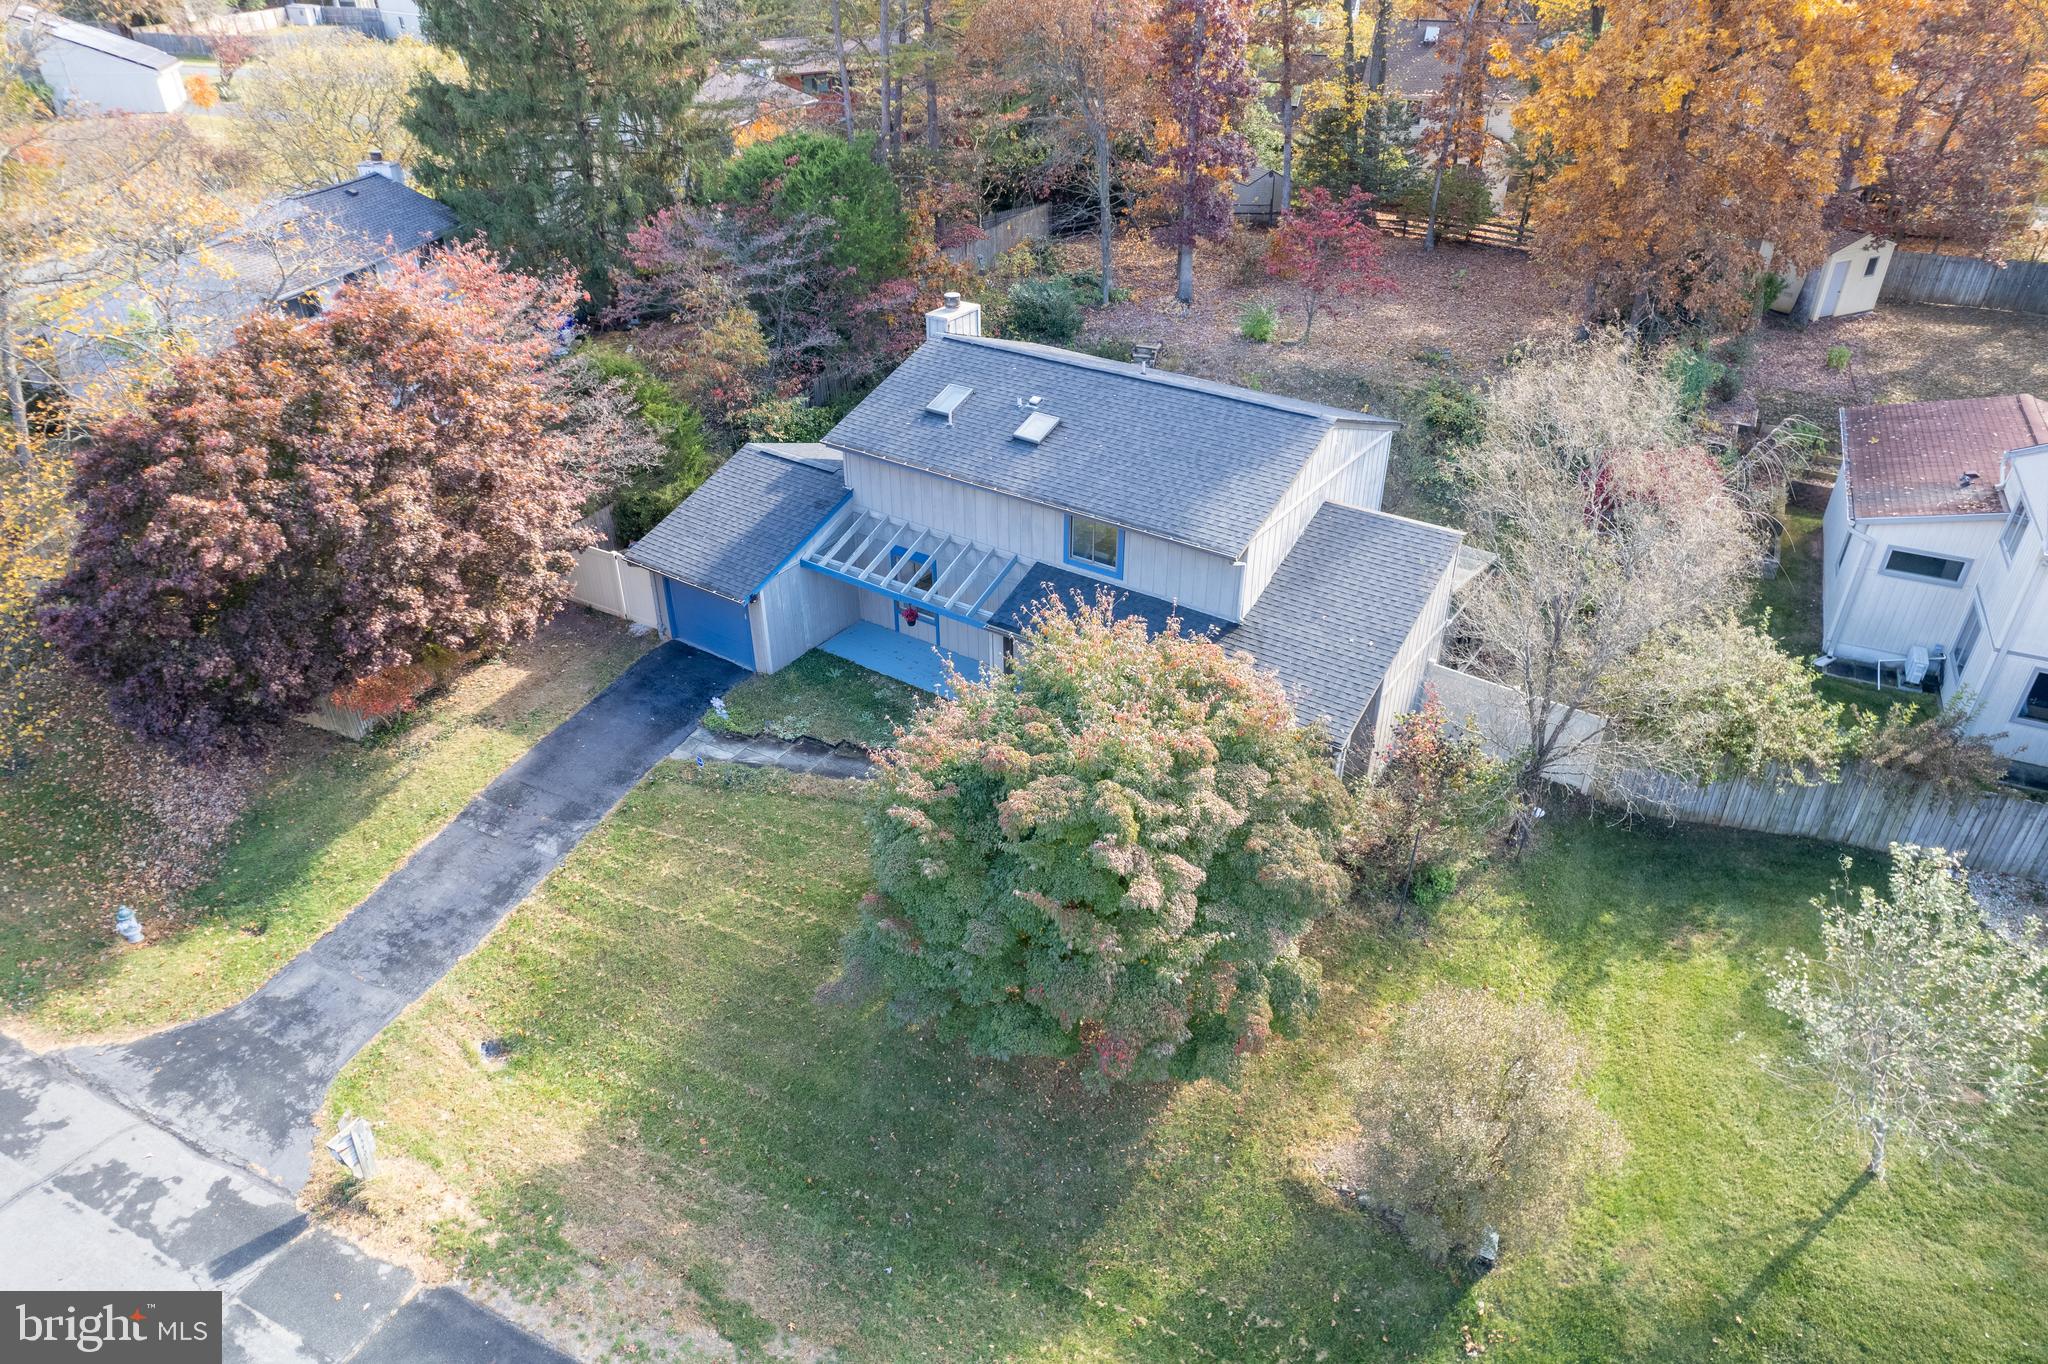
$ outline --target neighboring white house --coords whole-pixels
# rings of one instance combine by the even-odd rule
[[[1830,240],[1827,257],[1816,267],[1791,279],[1770,306],[1775,312],[1790,314],[1803,323],[1869,312],[1875,308],[1897,244],[1868,233],[1842,231]],[[1789,274],[1796,268],[1788,261],[1779,267]]]
[[[136,41],[62,17],[27,4],[15,4],[8,12],[10,46],[33,61],[62,113],[75,114],[91,112],[163,114],[178,111],[187,103],[181,67],[175,57]]]
[[[1823,655],[1912,681],[1924,666],[1946,704],[1965,691],[1976,708],[1970,731],[1994,736],[1997,749],[2025,767],[2048,769],[2048,573],[2044,573],[2043,517],[2048,515],[2048,406],[2029,394],[1991,398],[1848,408],[1841,411],[1842,466],[1823,521]]]
[[[1462,532],[1378,512],[1394,421],[1055,348],[981,337],[979,306],[954,296],[927,317],[927,340],[817,445],[745,447],[625,556],[661,577],[665,634],[751,668],[773,673],[816,646],[929,690],[941,688],[947,661],[968,676],[1005,666],[1034,607],[1048,596],[1112,592],[1118,612],[1160,628],[1169,617],[1253,655],[1284,682],[1302,719],[1326,722],[1340,767],[1367,769],[1399,714],[1414,707],[1451,617]]]

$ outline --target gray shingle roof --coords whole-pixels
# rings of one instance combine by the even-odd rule
[[[1277,674],[1303,722],[1323,718],[1340,744],[1363,714],[1429,598],[1459,553],[1462,532],[1379,513],[1326,504],[1312,521],[1243,622],[1237,625],[1040,562],[995,613],[992,625],[1021,631],[1029,608],[1052,592],[1069,601],[1077,590],[1088,601],[1104,586],[1116,593],[1116,615],[1141,617],[1157,632],[1169,615],[1179,614],[1184,632],[1216,635],[1228,648],[1250,652],[1260,666]]]
[[[1242,649],[1279,676],[1301,720],[1325,719],[1340,744],[1371,702],[1395,656],[1459,549],[1462,532],[1379,513],[1326,504],[1315,516],[1242,623],[1224,639],[1231,648]]]
[[[95,339],[123,332],[134,318],[151,316],[157,300],[175,300],[198,347],[206,351],[226,344],[242,320],[299,295],[318,292],[385,261],[413,252],[453,232],[459,221],[445,205],[380,174],[368,174],[344,183],[271,201],[235,230],[210,243],[205,254],[153,267],[142,282],[109,290],[94,301],[77,338],[60,339],[58,366],[66,381],[75,385],[126,362],[127,348]]]
[[[51,11],[23,3],[12,7],[11,17],[17,24],[28,27],[50,39],[71,44],[157,72],[173,69],[178,65],[177,59],[168,53],[123,36],[66,18]]]
[[[1084,602],[1093,602],[1097,594],[1105,589],[1113,594],[1113,613],[1117,618],[1140,617],[1154,634],[1164,629],[1167,618],[1178,616],[1184,633],[1221,635],[1233,627],[1230,622],[1198,612],[1177,607],[1171,602],[1044,563],[1033,563],[1022,581],[996,609],[990,624],[1016,633],[1024,630],[1031,607],[1053,595],[1071,606],[1077,595]]]
[[[953,336],[926,341],[826,436],[826,443],[1056,507],[1077,511],[1233,558],[1242,552],[1326,433],[1338,422],[1394,427],[1397,422],[1022,342]],[[1018,400],[1040,395],[1040,410],[1060,418],[1060,425],[1037,447],[1012,437],[1024,414]],[[925,412],[925,405],[949,382],[970,386],[974,392],[948,420]]]
[[[782,450],[772,451],[751,443],[734,454],[656,527],[624,552],[628,561],[734,601],[744,602],[825,520],[847,492],[839,469]]]

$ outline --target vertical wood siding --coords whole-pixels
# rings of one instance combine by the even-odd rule
[[[1375,768],[1390,739],[1395,720],[1419,704],[1426,674],[1439,655],[1450,616],[1452,570],[1447,570],[1431,595],[1391,664],[1380,688],[1370,761]]]
[[[2005,521],[2000,517],[1923,520],[1872,518],[1859,523],[1874,543],[1868,552],[1853,549],[1844,568],[1844,596],[1826,630],[1830,648],[1844,658],[1859,659],[1902,657],[1912,645],[1952,644],[1978,588],[2004,569],[1997,542]],[[1964,558],[1973,561],[1962,583],[1954,585],[1920,581],[1880,571],[1892,547]]]
[[[780,570],[763,586],[750,610],[757,670],[766,674],[778,671],[824,640],[853,624],[857,618],[856,588],[805,568],[794,561]]]
[[[1339,428],[1329,433],[1281,499],[1271,519],[1257,533],[1245,552],[1240,601],[1233,619],[1249,611],[1318,510],[1327,501],[1366,510],[1378,510],[1382,501],[1392,432],[1375,428]]]
[[[1086,570],[1064,563],[1065,514],[1056,509],[851,453],[845,456],[845,479],[857,505],[881,514],[900,518],[1085,574]],[[1124,577],[1105,581],[1229,620],[1237,620],[1240,570],[1231,560],[1133,530],[1126,530]]]

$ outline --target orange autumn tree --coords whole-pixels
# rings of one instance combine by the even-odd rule
[[[1778,260],[1813,261],[1824,243],[1828,202],[1848,185],[1873,183],[1881,174],[1890,113],[1909,83],[1895,59],[1918,19],[1918,0],[1814,0],[1794,7],[1779,0],[1638,0],[1602,7],[1585,0],[1543,0],[1539,14],[1555,36],[1514,65],[1536,88],[1516,110],[1516,125],[1534,141],[1548,140],[1563,161],[1538,200],[1533,220],[1542,248],[1560,271],[1585,284],[1589,314],[1639,323],[1739,317],[1749,312],[1767,241]]]
[[[1840,214],[1844,225],[1894,238],[1930,239],[1964,251],[1994,252],[2020,225],[2044,174],[2039,150],[2048,145],[2048,0],[1924,0],[1913,42],[1902,45],[1897,66],[1911,84],[1887,118],[1889,148],[1879,180],[1845,197]]]

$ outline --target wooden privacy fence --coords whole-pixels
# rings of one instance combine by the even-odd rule
[[[1629,777],[1602,794],[1610,801],[1647,805],[1675,820],[1830,841],[1881,852],[1896,843],[1951,849],[1979,871],[2041,875],[2048,872],[2048,803],[1997,792],[1948,796],[1924,784],[1901,779],[1857,762],[1844,767],[1840,781],[1803,787],[1741,777],[1702,787],[1660,776]]]
[[[957,264],[971,264],[977,272],[987,272],[1000,254],[1028,240],[1043,240],[1051,236],[1051,210],[1049,204],[1035,204],[983,217],[978,225],[984,235],[980,240],[947,249],[942,253]]]
[[[2015,262],[2000,266],[1982,259],[1933,255],[1929,253],[1895,251],[1880,292],[1880,302],[1944,304],[2048,315],[2048,262]]]

